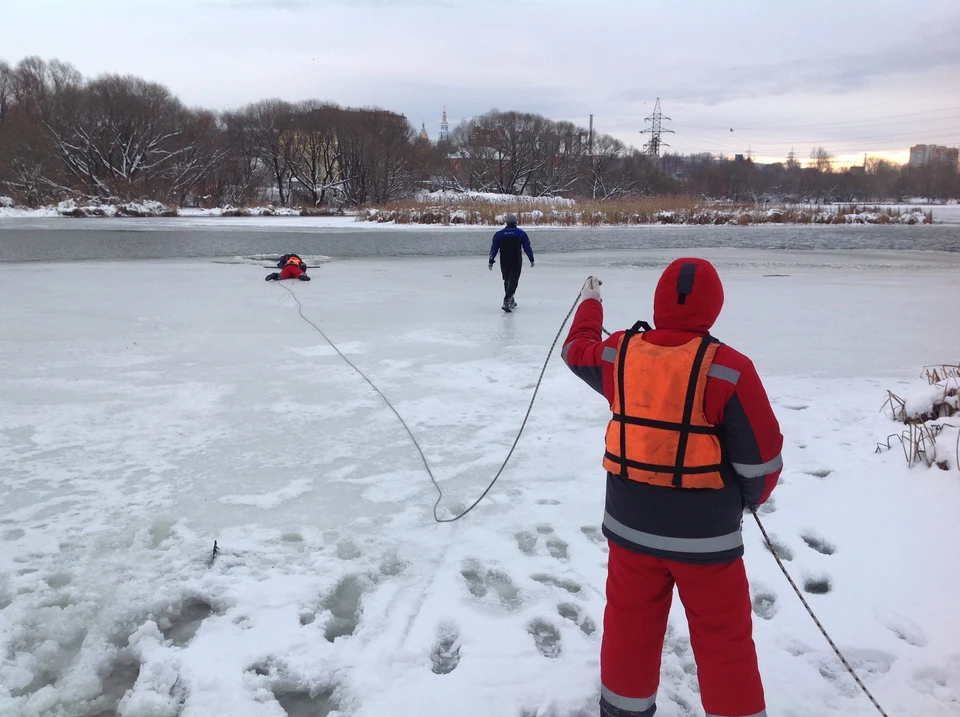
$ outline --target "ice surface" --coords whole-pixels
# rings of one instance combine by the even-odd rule
[[[298,314],[294,299],[254,264],[202,261],[0,264],[0,715],[91,716],[459,715],[596,715],[606,552],[600,529],[604,480],[600,462],[607,406],[554,357],[515,456],[485,502],[460,522],[437,526],[430,515],[436,494],[406,433],[375,393]],[[907,467],[898,451],[874,454],[876,443],[897,428],[879,410],[888,390],[911,394],[921,365],[958,360],[960,341],[944,308],[960,303],[957,256],[904,254],[895,264],[869,253],[817,255],[706,250],[725,280],[727,304],[714,333],[755,359],[786,434],[783,482],[762,517],[812,606],[890,715],[960,715],[960,614],[957,610],[960,484],[955,473]],[[309,284],[289,282],[308,316],[390,397],[417,437],[446,495],[439,510],[446,517],[473,501],[499,467],[518,429],[550,343],[588,273],[602,277],[607,328],[621,328],[649,315],[653,283],[673,253],[632,251],[545,255],[521,278],[517,312],[500,312],[502,282],[475,258],[330,260]],[[809,620],[748,518],[744,528],[755,609],[755,633],[771,714],[799,717],[875,714]],[[699,714],[696,676],[682,610],[676,602],[665,650],[658,716]]]

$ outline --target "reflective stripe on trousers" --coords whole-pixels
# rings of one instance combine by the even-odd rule
[[[625,697],[617,694],[605,686],[601,685],[601,715],[605,713],[604,706],[614,707],[616,711],[610,717],[649,717],[654,714],[656,702],[656,692],[651,696],[643,698],[637,698]]]

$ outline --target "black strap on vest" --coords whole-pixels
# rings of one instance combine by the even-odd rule
[[[684,466],[685,454],[690,434],[695,427],[691,425],[692,415],[700,372],[707,349],[714,339],[708,335],[702,338],[692,368],[686,394],[674,473],[672,484],[677,488],[682,487],[682,479],[684,472]]]
[[[627,348],[631,338],[644,331],[652,330],[650,324],[640,319],[630,329],[626,330],[620,346],[620,352],[618,358],[618,384],[622,415],[624,412],[625,372],[625,360]],[[620,459],[621,467],[620,476],[627,478],[626,441],[626,421],[620,421]]]

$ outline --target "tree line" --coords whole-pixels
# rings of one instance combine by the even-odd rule
[[[809,162],[804,166],[791,151],[784,162],[760,164],[747,157],[728,158],[709,154],[682,155],[668,154],[661,159],[660,169],[675,179],[684,191],[697,196],[718,197],[740,201],[827,202],[901,201],[918,196],[935,202],[960,198],[960,176],[957,165],[947,162],[936,162],[920,166],[899,165],[883,158],[867,157],[863,166],[835,168],[833,155],[821,145],[811,150]]]
[[[281,205],[334,209],[384,203],[427,189],[471,190],[540,196],[588,197],[600,200],[667,193],[747,200],[768,197],[828,200],[894,199],[914,195],[939,199],[960,196],[957,167],[902,167],[874,159],[861,171],[834,171],[825,149],[804,168],[793,158],[773,166],[706,155],[647,156],[613,137],[530,113],[494,110],[459,124],[444,142],[423,141],[403,115],[377,108],[352,109],[317,100],[292,103],[277,99],[259,101],[233,111],[219,112],[187,107],[165,87],[133,76],[108,74],[88,79],[67,63],[30,56],[13,67],[0,60],[0,191],[34,207],[72,197],[91,197],[103,200],[152,198],[182,206],[246,205],[266,201]]]

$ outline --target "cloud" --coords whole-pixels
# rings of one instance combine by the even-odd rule
[[[756,65],[721,68],[680,81],[673,79],[669,93],[662,92],[663,87],[644,86],[613,94],[610,100],[633,102],[668,93],[671,100],[710,105],[751,97],[780,96],[795,93],[813,93],[841,94],[865,88],[875,80],[902,73],[919,74],[941,67],[956,67],[960,72],[960,44],[956,41],[960,28],[959,24],[910,43],[839,56],[785,60],[766,65]]]

